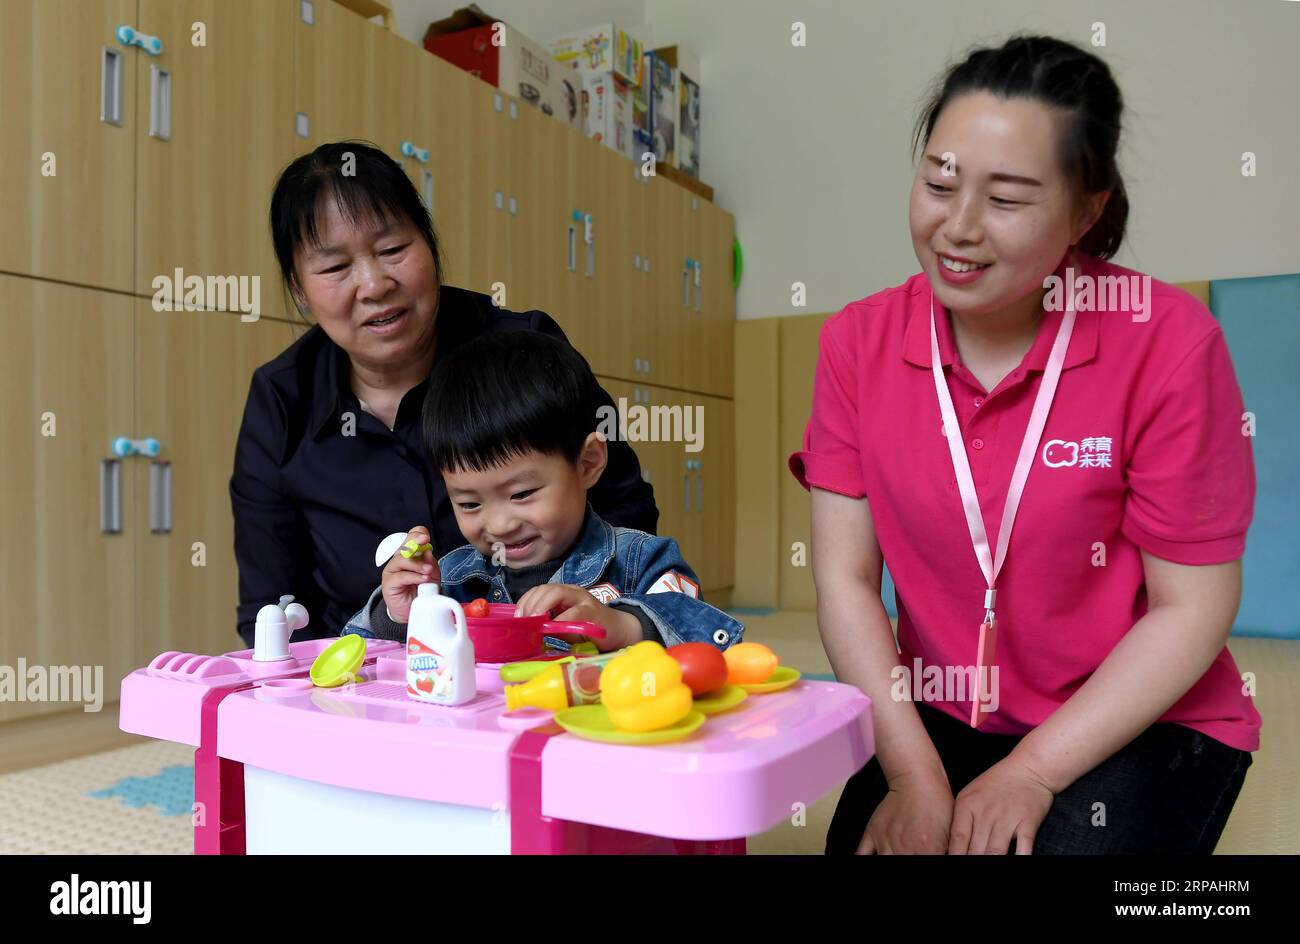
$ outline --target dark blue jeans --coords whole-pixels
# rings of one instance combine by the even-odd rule
[[[1033,841],[1034,854],[1212,854],[1253,760],[1249,752],[1238,750],[1182,725],[1159,722],[1056,796]],[[917,702],[916,708],[942,761],[954,795],[988,769],[1009,755],[1021,737],[982,733],[930,705]],[[888,791],[882,767],[874,756],[846,785],[828,830],[826,853],[855,853],[871,816]]]

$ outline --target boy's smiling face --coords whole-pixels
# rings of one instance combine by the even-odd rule
[[[607,463],[607,443],[598,433],[589,434],[575,463],[571,463],[562,455],[529,451],[482,472],[462,468],[443,470],[442,474],[462,535],[489,559],[500,545],[505,547],[505,566],[516,570],[564,555],[578,538],[584,519],[588,490],[597,482]]]

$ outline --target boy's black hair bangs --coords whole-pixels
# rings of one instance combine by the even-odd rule
[[[563,455],[568,462],[575,462],[588,435],[596,429],[600,389],[584,358],[564,342],[528,329],[486,335],[466,343],[446,356],[434,370],[422,415],[424,438],[430,460],[436,469],[485,471],[531,451]]]

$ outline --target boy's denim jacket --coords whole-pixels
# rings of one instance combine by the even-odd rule
[[[743,624],[700,598],[698,577],[682,557],[676,540],[608,524],[588,506],[583,531],[566,560],[549,582],[580,586],[592,593],[600,603],[636,607],[650,619],[666,647],[688,642],[707,642],[722,650],[742,640]],[[480,597],[495,603],[512,602],[503,577],[505,568],[494,564],[469,543],[440,558],[440,592],[464,604]],[[382,586],[373,591],[365,606],[348,621],[343,633],[375,637],[369,616],[382,592]]]

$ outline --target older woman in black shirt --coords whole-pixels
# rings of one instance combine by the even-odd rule
[[[377,543],[388,533],[427,523],[438,556],[463,544],[441,477],[426,461],[418,419],[432,368],[447,351],[484,332],[534,329],[563,339],[561,328],[543,311],[516,313],[496,307],[488,296],[442,284],[439,247],[429,214],[402,169],[382,152],[361,142],[336,142],[296,159],[281,175],[272,197],[270,219],[274,244],[285,284],[299,310],[311,314],[316,323],[302,338],[254,373],[237,445],[231,489],[239,580],[238,632],[251,646],[257,610],[290,593],[311,612],[311,624],[298,638],[333,636],[363,603],[380,576],[373,557]],[[642,481],[638,460],[625,441],[610,442],[608,467],[589,497],[596,510],[610,523],[654,532],[658,515],[650,485]]]

